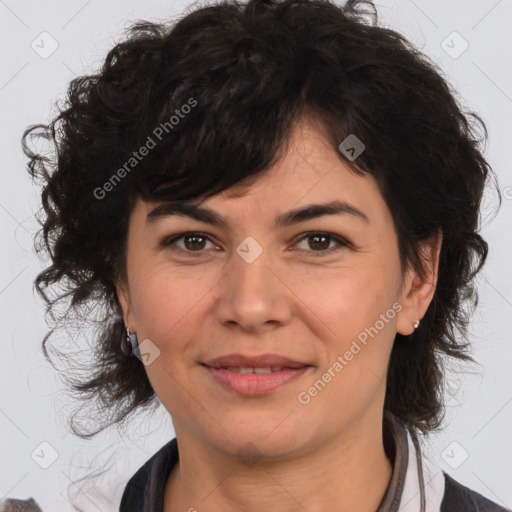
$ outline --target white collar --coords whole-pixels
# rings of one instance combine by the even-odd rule
[[[408,465],[402,494],[400,502],[399,512],[439,512],[445,489],[445,481],[443,472],[433,461],[429,460],[421,454],[421,449],[418,455],[408,429],[406,429],[407,433],[408,449]]]

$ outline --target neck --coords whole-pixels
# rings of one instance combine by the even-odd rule
[[[227,455],[198,440],[176,426],[180,461],[173,469],[166,486],[164,501],[164,512],[188,511],[213,512],[257,512],[268,509],[277,512],[295,512],[299,510],[318,512],[327,510],[369,512],[375,512],[384,497],[392,476],[392,466],[384,447],[382,429],[382,415],[379,420],[367,418],[339,434],[336,438],[319,440],[311,450],[287,460],[271,461],[264,458],[244,464],[238,457]]]

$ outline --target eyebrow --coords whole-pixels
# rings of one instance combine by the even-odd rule
[[[275,220],[276,227],[288,227],[295,224],[327,215],[335,215],[348,214],[370,224],[370,220],[364,212],[352,205],[343,201],[336,200],[331,202],[322,204],[312,204],[292,210],[279,215]],[[216,226],[230,227],[228,221],[217,212],[207,207],[203,207],[189,203],[179,202],[166,202],[159,205],[147,214],[146,220],[146,224],[151,224],[162,218],[173,215],[189,217],[202,222]]]

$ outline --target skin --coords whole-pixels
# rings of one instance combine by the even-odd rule
[[[396,333],[412,334],[414,322],[424,316],[435,290],[442,233],[426,242],[425,255],[429,276],[423,281],[412,268],[401,274],[397,238],[391,214],[372,176],[357,177],[327,143],[320,126],[305,118],[294,126],[289,145],[278,163],[246,187],[236,187],[197,203],[215,210],[228,220],[230,229],[213,226],[175,214],[146,225],[146,216],[158,203],[137,200],[129,221],[127,253],[127,283],[118,282],[118,294],[126,324],[141,340],[150,339],[161,353],[145,370],[155,392],[172,417],[181,459],[170,475],[165,492],[165,512],[196,510],[200,512],[320,511],[324,510],[374,512],[385,494],[393,470],[383,448],[382,424],[387,366]],[[198,362],[230,353],[277,353],[314,366],[303,377],[264,396],[248,397],[221,388]],[[298,393],[308,390],[366,328],[374,325],[397,302],[402,309],[381,329],[307,405],[297,401]],[[310,203],[324,203],[344,199],[368,215],[369,225],[353,215],[327,215],[286,228],[274,227],[276,215]],[[256,260],[248,264],[235,250],[247,236],[253,237],[264,250]],[[189,230],[208,234],[196,243],[183,238],[175,243],[181,254],[161,245],[162,241]],[[350,241],[352,247],[339,246],[333,238],[318,242],[304,235],[328,232]],[[258,458],[250,466],[236,454],[243,446]]]

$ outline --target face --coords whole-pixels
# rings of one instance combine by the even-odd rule
[[[396,333],[411,334],[415,320],[422,318],[434,293],[440,237],[432,250],[432,278],[423,283],[412,270],[401,273],[397,239],[391,214],[372,176],[357,177],[331,149],[316,126],[304,120],[295,126],[289,147],[280,162],[246,188],[235,187],[216,196],[191,203],[212,210],[226,222],[217,224],[156,208],[164,203],[138,201],[130,216],[127,249],[127,283],[117,285],[126,325],[158,356],[144,368],[159,399],[171,415],[179,440],[182,435],[233,456],[249,442],[261,456],[284,457],[304,454],[374,420],[381,418],[384,400],[387,365]],[[300,368],[291,369],[276,358],[274,366],[284,366],[283,371],[257,374],[241,374],[235,369],[215,369],[204,364],[233,353],[253,357],[271,354],[299,363]],[[314,204],[323,205],[334,202],[347,203],[338,213],[304,216],[277,223],[278,217]],[[251,366],[236,362],[223,365]],[[270,366],[266,361],[252,366]]]

